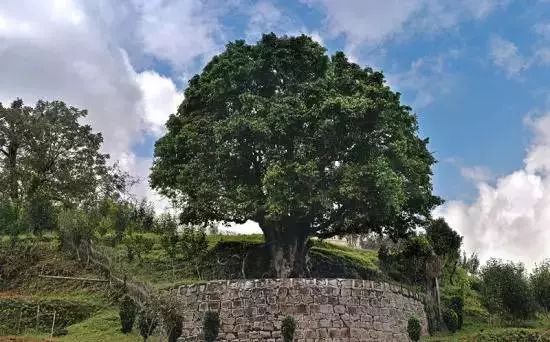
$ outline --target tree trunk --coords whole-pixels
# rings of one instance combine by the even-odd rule
[[[306,230],[291,226],[274,228],[268,227],[262,227],[264,234],[267,249],[269,250],[271,271],[274,276],[278,278],[297,278],[306,276],[306,258],[308,250],[307,242],[308,240],[308,234]]]
[[[16,204],[19,198],[17,168],[18,145],[13,142],[9,144],[8,149],[7,155],[9,175],[9,189],[10,197]]]

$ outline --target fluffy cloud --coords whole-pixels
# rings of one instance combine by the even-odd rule
[[[490,44],[490,53],[493,63],[504,70],[509,77],[516,76],[529,67],[529,63],[527,59],[519,53],[517,46],[512,42],[497,36],[491,39]]]
[[[526,118],[526,123],[533,131],[534,139],[526,154],[523,167],[516,171],[498,178],[493,186],[481,178],[478,183],[478,197],[472,204],[461,201],[449,201],[435,211],[435,215],[445,217],[449,224],[464,236],[464,246],[467,251],[477,251],[483,261],[493,257],[516,261],[520,260],[530,267],[550,256],[548,249],[550,241],[550,183],[550,111],[544,115]],[[470,176],[478,176],[479,172],[473,171]]]
[[[459,53],[458,51],[453,51],[437,56],[420,58],[412,62],[410,66],[406,71],[399,73],[388,73],[387,78],[391,87],[403,93],[409,94],[413,94],[414,98],[411,104],[413,108],[421,108],[430,105],[438,95],[446,94],[451,90],[454,80],[452,73],[448,69],[448,65],[449,61],[457,57]]]
[[[468,167],[464,166],[460,168],[460,172],[463,177],[476,183],[483,182],[487,182],[493,178],[492,174],[489,168],[482,166],[472,166]]]
[[[183,94],[177,90],[175,85],[170,78],[164,77],[153,71],[145,71],[135,75],[138,84],[143,95],[142,96],[145,119],[148,124],[148,129],[158,136],[164,131],[164,126],[170,114],[173,114],[183,99]]]
[[[143,45],[144,51],[162,60],[166,60],[179,68],[188,68],[188,64],[193,64],[196,58],[214,55],[219,47],[223,31],[218,20],[219,12],[204,1],[190,0],[136,0],[137,5],[140,15],[138,26]]]
[[[349,1],[327,0],[301,0],[312,6],[320,6],[326,15],[326,29],[331,36],[342,35],[346,37],[348,49],[353,51],[361,44],[376,46],[386,41],[421,32],[435,32],[451,28],[463,21],[483,18],[497,8],[505,5],[509,1],[503,0],[477,0],[455,1],[419,0],[402,1],[396,0],[379,1],[375,0],[355,0]]]

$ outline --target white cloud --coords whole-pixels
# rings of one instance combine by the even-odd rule
[[[454,79],[453,75],[448,69],[447,65],[449,60],[455,58],[459,54],[456,50],[449,53],[431,57],[422,57],[412,62],[409,68],[405,72],[391,73],[387,74],[388,84],[393,88],[407,95],[414,94],[414,98],[412,104],[412,108],[420,108],[428,106],[434,101],[437,96],[449,93],[453,85]]]
[[[463,166],[460,168],[460,172],[463,177],[467,179],[477,183],[482,182],[486,182],[492,179],[493,177],[492,173],[491,173],[490,169],[484,166]]]
[[[164,132],[164,126],[170,114],[173,114],[183,99],[183,93],[178,91],[170,78],[164,77],[153,71],[145,71],[135,75],[136,79],[143,94],[143,102],[145,113],[145,119],[150,125],[149,129],[157,136]]]
[[[515,172],[498,178],[493,187],[481,179],[478,185],[478,197],[472,204],[461,201],[450,201],[435,210],[435,216],[444,216],[451,226],[464,236],[464,246],[466,250],[478,252],[483,262],[491,257],[524,262],[529,267],[549,256],[550,234],[550,177],[550,111],[544,115],[536,117],[529,116],[526,120],[527,125],[533,130],[534,138],[524,160],[524,166]]]
[[[197,57],[211,56],[222,46],[220,42],[223,32],[221,25],[218,19],[219,12],[207,5],[206,1],[188,0],[135,0],[140,16],[137,27],[142,39],[144,51],[179,68],[189,68],[188,64],[193,64]]]
[[[321,34],[317,31],[308,29],[294,18],[292,17],[282,9],[276,6],[270,0],[261,0],[253,6],[244,10],[245,14],[249,16],[246,32],[245,32],[248,43],[254,43],[261,38],[262,34],[266,33],[273,32],[290,36],[297,36],[303,34],[310,36],[315,41],[324,46],[324,41]]]
[[[504,70],[509,77],[517,76],[518,75],[529,67],[529,63],[527,59],[519,53],[517,46],[512,42],[496,36],[490,40],[490,53],[493,63]]]
[[[326,30],[332,36],[344,35],[347,42],[347,50],[354,51],[362,44],[372,47],[391,40],[412,35],[421,32],[436,32],[452,28],[461,22],[476,19],[482,19],[499,7],[503,6],[509,1],[503,0],[476,0],[454,1],[422,0],[411,0],[407,1],[391,0],[382,1],[372,0],[351,0],[347,1],[329,0],[303,0],[301,1],[312,6],[319,5],[326,15]]]
[[[247,39],[250,43],[252,43],[261,38],[261,34],[273,31],[278,31],[282,27],[291,25],[290,19],[277,7],[269,1],[262,0],[258,2],[247,11],[249,16],[248,26],[246,31]]]
[[[534,27],[535,32],[543,38],[546,39],[550,40],[550,22],[543,22],[545,23],[540,22],[542,23],[537,23]]]

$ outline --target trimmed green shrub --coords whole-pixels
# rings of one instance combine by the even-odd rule
[[[458,329],[458,316],[454,310],[448,308],[443,311],[443,320],[448,329],[451,333],[455,333]]]
[[[215,341],[219,333],[220,323],[219,316],[218,312],[208,311],[205,314],[203,325],[203,330],[205,341],[210,342]]]
[[[415,317],[411,317],[408,321],[407,330],[409,337],[412,341],[418,341],[420,340],[421,332],[421,325],[419,320]]]
[[[453,296],[450,300],[449,308],[453,310],[457,315],[457,329],[459,330],[462,328],[463,324],[463,312],[464,302],[463,298],[458,296]]]
[[[290,316],[286,316],[288,317],[285,317],[282,323],[282,327],[281,329],[284,342],[292,342],[293,340],[296,327],[296,323],[294,318]]]
[[[143,338],[145,342],[147,339],[154,331],[157,325],[157,321],[153,314],[148,310],[144,309],[140,312],[138,324],[139,326],[140,334]]]
[[[124,295],[120,302],[119,314],[121,322],[121,330],[125,335],[131,332],[134,324],[137,312],[137,307],[135,303],[132,298],[127,295]]]

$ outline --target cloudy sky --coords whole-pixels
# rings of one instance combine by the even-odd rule
[[[89,110],[89,123],[104,134],[106,150],[126,168],[144,180],[135,190],[137,195],[152,198],[160,208],[164,202],[148,188],[146,179],[151,162],[154,140],[164,133],[163,123],[182,100],[182,92],[188,79],[231,40],[244,39],[254,43],[263,32],[294,34],[306,33],[323,43],[331,53],[342,49],[357,63],[383,70],[391,86],[402,92],[404,101],[419,115],[422,136],[430,137],[430,147],[439,161],[434,171],[435,191],[448,201],[435,212],[443,216],[463,235],[466,250],[479,252],[483,260],[491,256],[522,261],[530,266],[550,255],[550,0],[471,0],[451,1],[429,0],[259,0],[0,0],[0,101],[7,103],[20,96],[29,104],[39,99],[61,99],[72,105]]]

